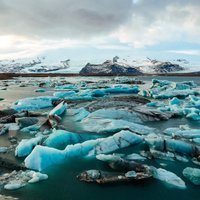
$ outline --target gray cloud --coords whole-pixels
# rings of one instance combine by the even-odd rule
[[[0,0],[0,34],[2,35],[13,34],[32,37],[37,36],[45,38],[53,38],[57,37],[72,38],[85,38],[109,33],[116,29],[130,18],[132,13],[132,0],[98,0],[100,1],[92,0],[13,0]]]
[[[173,42],[174,41],[195,42],[199,42],[200,32],[200,12],[199,14],[200,6],[200,1],[198,0],[137,0],[137,3],[134,4],[133,10],[132,19],[122,26],[120,30],[116,35],[117,38],[120,38],[121,41],[133,44],[133,46],[138,47],[143,47],[147,45],[153,45],[160,42],[165,41]]]

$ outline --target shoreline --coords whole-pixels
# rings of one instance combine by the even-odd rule
[[[18,77],[60,77],[58,76],[67,77],[84,77],[88,76],[93,77],[91,76],[97,77],[95,76],[104,77],[113,77],[120,76],[135,77],[152,76],[179,76],[183,77],[192,76],[200,76],[200,72],[194,72],[190,73],[176,73],[158,74],[143,74],[125,75],[103,75],[99,74],[97,75],[91,74],[85,75],[81,75],[77,73],[0,73],[0,80],[4,80],[11,79]]]

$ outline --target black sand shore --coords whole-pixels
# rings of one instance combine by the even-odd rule
[[[0,73],[0,80],[4,80],[11,79],[17,77],[60,77],[58,76],[67,77],[75,77],[82,76],[84,75],[80,75],[77,73]],[[147,76],[184,76],[182,77],[191,76],[200,76],[200,72],[192,72],[190,73],[176,73],[158,74],[151,74],[133,75],[125,75],[128,76]],[[84,76],[105,76],[100,74],[98,75],[92,75],[88,74]],[[117,75],[106,75],[106,76],[112,76],[110,77],[115,76]],[[119,74],[118,76],[125,76]]]

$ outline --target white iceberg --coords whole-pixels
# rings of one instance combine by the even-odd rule
[[[155,169],[157,168],[153,168],[153,176],[154,178],[164,182],[170,186],[176,187],[181,189],[185,189],[186,187],[185,182],[179,177],[175,174],[171,172],[161,168]]]

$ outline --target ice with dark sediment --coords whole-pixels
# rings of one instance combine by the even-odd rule
[[[183,155],[193,156],[199,153],[200,153],[200,146],[196,144],[195,144],[188,140],[184,140],[180,138],[179,139],[171,138],[171,137],[154,134],[151,134],[145,137],[146,144],[147,143],[151,149],[154,149],[160,151],[167,151],[175,153],[179,153]]]
[[[35,183],[48,179],[48,175],[46,174],[42,174],[42,173],[29,170],[24,171],[20,170],[21,171],[15,171],[15,170],[10,173],[5,173],[7,174],[0,175],[1,183],[2,186],[3,184],[4,189],[9,190],[16,190],[21,188],[25,186],[29,183]]]

